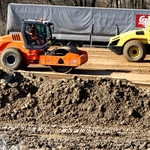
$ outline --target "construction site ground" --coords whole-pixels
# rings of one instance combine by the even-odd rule
[[[14,145],[17,149],[28,150],[110,150],[150,150],[150,67],[150,57],[148,54],[144,61],[139,63],[135,62],[136,63],[127,62],[125,58],[121,55],[117,55],[106,48],[88,48],[83,47],[78,49],[87,50],[89,57],[88,62],[72,71],[68,76],[63,74],[55,74],[46,68],[42,67],[29,66],[26,71],[18,70],[20,71],[7,71],[1,68],[0,75],[0,146],[1,150],[4,147],[9,150]],[[44,77],[53,75],[53,77],[49,78]]]

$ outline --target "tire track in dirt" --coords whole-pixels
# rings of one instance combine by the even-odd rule
[[[106,48],[107,49],[103,48],[86,48],[85,50],[88,52],[89,58],[88,62],[77,68],[89,68],[90,70],[94,69],[101,70],[116,70],[133,71],[137,71],[139,73],[149,73],[150,71],[150,57],[148,54],[146,57],[144,61],[142,62],[129,62],[125,59],[123,55],[118,55],[112,52]]]

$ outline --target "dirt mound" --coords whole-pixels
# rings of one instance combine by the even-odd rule
[[[40,79],[33,76],[27,78],[18,72],[8,73],[7,74],[3,72],[1,75],[1,82],[2,84],[0,88],[1,111],[0,115],[2,120],[10,119],[11,120],[27,121],[31,121],[43,123],[48,123],[52,124],[65,123],[69,124],[72,123],[78,123],[94,125],[104,124],[118,124],[127,125],[131,124],[136,126],[142,119],[142,123],[146,118],[146,122],[149,117],[150,99],[149,101],[150,93],[132,85],[129,81],[124,81],[124,83],[120,80],[105,78],[100,78],[87,80],[83,80],[75,76],[71,79],[51,80],[46,80]],[[143,124],[144,126],[148,124]]]
[[[11,71],[7,72],[1,69],[0,78],[1,76],[0,95],[0,118],[1,122],[8,121],[14,122],[38,125],[38,126],[47,125],[75,125],[95,127],[101,126],[102,127],[115,125],[120,126],[128,126],[142,129],[149,128],[150,118],[150,91],[141,89],[137,87],[128,81],[124,81],[117,79],[104,78],[90,79],[84,80],[76,76],[72,78],[68,79],[54,80],[47,80],[37,77],[36,77],[31,74],[24,74],[16,71]]]

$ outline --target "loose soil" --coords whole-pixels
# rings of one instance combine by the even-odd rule
[[[100,149],[115,150],[146,150],[150,149],[150,88],[141,88],[135,85],[131,82],[127,80],[115,79],[104,77],[98,77],[94,79],[83,79],[75,75],[71,78],[57,79],[58,80],[45,79],[41,77],[37,77],[31,74],[26,75],[17,71],[12,71],[0,70],[0,130],[6,142],[8,150],[13,145],[21,149],[62,150],[96,150]]]

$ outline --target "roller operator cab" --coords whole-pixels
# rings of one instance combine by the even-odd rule
[[[142,29],[133,30],[120,34],[117,35],[113,37],[111,37],[108,46],[108,48],[114,52],[119,55],[124,55],[127,61],[132,62],[138,62],[143,61],[146,56],[146,54],[149,54],[150,42],[150,17],[148,17],[146,25],[146,27]]]
[[[53,71],[63,73],[67,73],[69,72],[76,67],[80,66],[88,61],[88,55],[86,51],[80,50],[73,46],[64,46],[50,51],[49,48],[51,45],[53,40],[52,39],[51,27],[52,23],[48,21],[38,20],[23,20],[22,23],[21,33],[15,33],[7,35],[0,37],[0,50],[1,58],[0,60],[3,67],[7,69],[23,69],[27,67],[28,65],[33,64],[38,64],[46,66],[49,66],[52,70]]]

